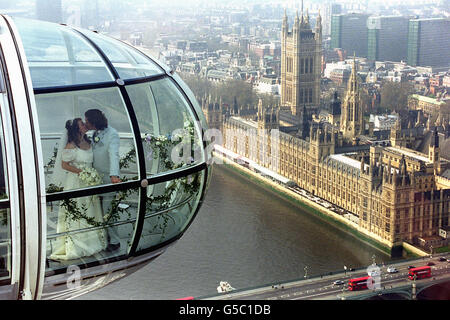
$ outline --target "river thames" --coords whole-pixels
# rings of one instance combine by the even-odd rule
[[[224,165],[215,165],[211,183],[203,205],[196,218],[183,237],[153,262],[127,277],[96,291],[77,298],[80,299],[175,299],[187,296],[199,297],[216,294],[219,281],[227,281],[236,289],[248,288],[303,278],[306,272],[308,276],[344,270],[344,266],[358,268],[370,265],[375,257],[376,262],[388,264],[391,258],[381,251],[364,243],[353,236],[323,221],[269,190],[257,184]]]

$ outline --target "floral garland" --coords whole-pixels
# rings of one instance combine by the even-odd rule
[[[56,160],[58,149],[58,145],[57,143],[55,147],[54,147],[52,155],[49,161],[45,166],[44,164],[45,171],[47,174],[50,169],[54,168],[54,167]]]
[[[157,212],[166,210],[170,208],[172,200],[175,195],[179,193],[188,195],[187,199],[198,192],[201,183],[200,179],[201,175],[197,172],[196,174],[189,176],[173,180],[167,187],[166,185],[166,190],[164,194],[159,196],[151,196],[147,197],[146,206],[152,210]],[[161,232],[161,238],[163,239],[165,236],[165,231],[167,227],[170,216],[169,212],[165,212],[160,215],[158,215],[157,222],[151,231],[156,231],[158,228]],[[189,207],[191,205],[188,203]]]
[[[89,224],[95,227],[103,226],[104,224],[95,220],[95,218],[86,216],[87,206],[81,204],[81,210],[78,206],[76,200],[70,198],[62,200],[60,206],[65,208],[66,213],[65,216],[65,221],[73,220],[76,221],[83,219]],[[64,191],[64,188],[53,184],[50,184],[47,189],[47,193],[51,193],[60,192]],[[94,196],[91,196],[91,203],[92,201]]]
[[[169,171],[177,169],[194,162],[195,148],[195,129],[193,121],[185,120],[184,125],[184,130],[172,135],[158,135],[146,134],[143,141],[150,151],[147,156],[147,161],[151,157],[154,159],[163,159],[163,170]],[[170,208],[176,194],[186,194],[191,196],[197,193],[200,187],[200,174],[199,173],[186,177],[184,177],[170,181],[166,186],[164,194],[157,196],[148,196],[146,200],[146,207],[155,212],[164,211]],[[165,212],[159,215],[155,224],[151,231],[161,230],[161,238],[164,238],[170,216],[169,212]],[[172,159],[171,154],[174,148],[181,145],[187,147],[192,152],[188,155],[184,155],[181,161],[176,162]]]
[[[195,148],[195,128],[193,122],[185,120],[184,125],[184,129],[174,134],[158,135],[146,134],[143,140],[144,144],[148,149],[147,160],[154,159],[163,159],[164,170],[174,170],[194,162]],[[182,160],[176,163],[172,157],[173,149],[179,146],[186,146],[191,151],[190,155],[182,155],[184,156]]]

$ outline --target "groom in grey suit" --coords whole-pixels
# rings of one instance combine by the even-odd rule
[[[88,130],[95,130],[93,137],[93,142],[92,146],[93,150],[93,166],[103,177],[103,183],[105,184],[121,182],[119,175],[119,163],[120,159],[119,154],[120,139],[117,131],[108,125],[107,117],[98,109],[91,109],[85,112],[85,124]],[[108,251],[114,251],[120,248],[120,240],[118,234],[117,227],[109,227],[108,232],[109,244],[107,248]],[[111,203],[114,198],[114,192],[101,196],[103,213],[106,214],[111,207]]]

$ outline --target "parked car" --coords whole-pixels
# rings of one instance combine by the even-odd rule
[[[429,262],[428,261],[427,266],[433,266],[436,264],[433,262]]]
[[[342,285],[346,283],[342,280],[337,280],[333,282],[333,285]]]
[[[395,267],[391,266],[390,265],[387,269],[387,272],[390,273],[397,273],[398,271]]]
[[[439,261],[444,262],[448,260],[444,257],[441,257],[440,256]]]

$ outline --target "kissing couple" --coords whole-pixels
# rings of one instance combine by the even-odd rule
[[[94,185],[116,183],[121,182],[119,175],[119,153],[120,139],[117,131],[108,125],[108,121],[103,112],[97,109],[91,109],[85,112],[85,122],[80,117],[66,122],[65,129],[59,143],[54,172],[52,178],[52,183],[65,191],[70,190],[86,188]],[[58,238],[52,247],[51,260],[70,260],[90,256],[104,250],[111,252],[120,249],[120,242],[117,227],[109,227],[107,231],[103,228],[90,231],[70,233],[69,231],[74,231],[94,227],[84,218],[73,219],[74,213],[68,211],[69,206],[62,206],[63,201],[61,201],[58,213],[57,234],[66,233]],[[108,193],[100,196],[96,195],[70,199],[72,203],[76,203],[78,209],[82,208],[85,217],[99,223],[103,223],[105,214],[110,210],[115,193]],[[89,130],[95,130],[91,141],[86,134]],[[97,177],[92,182],[92,176]]]

